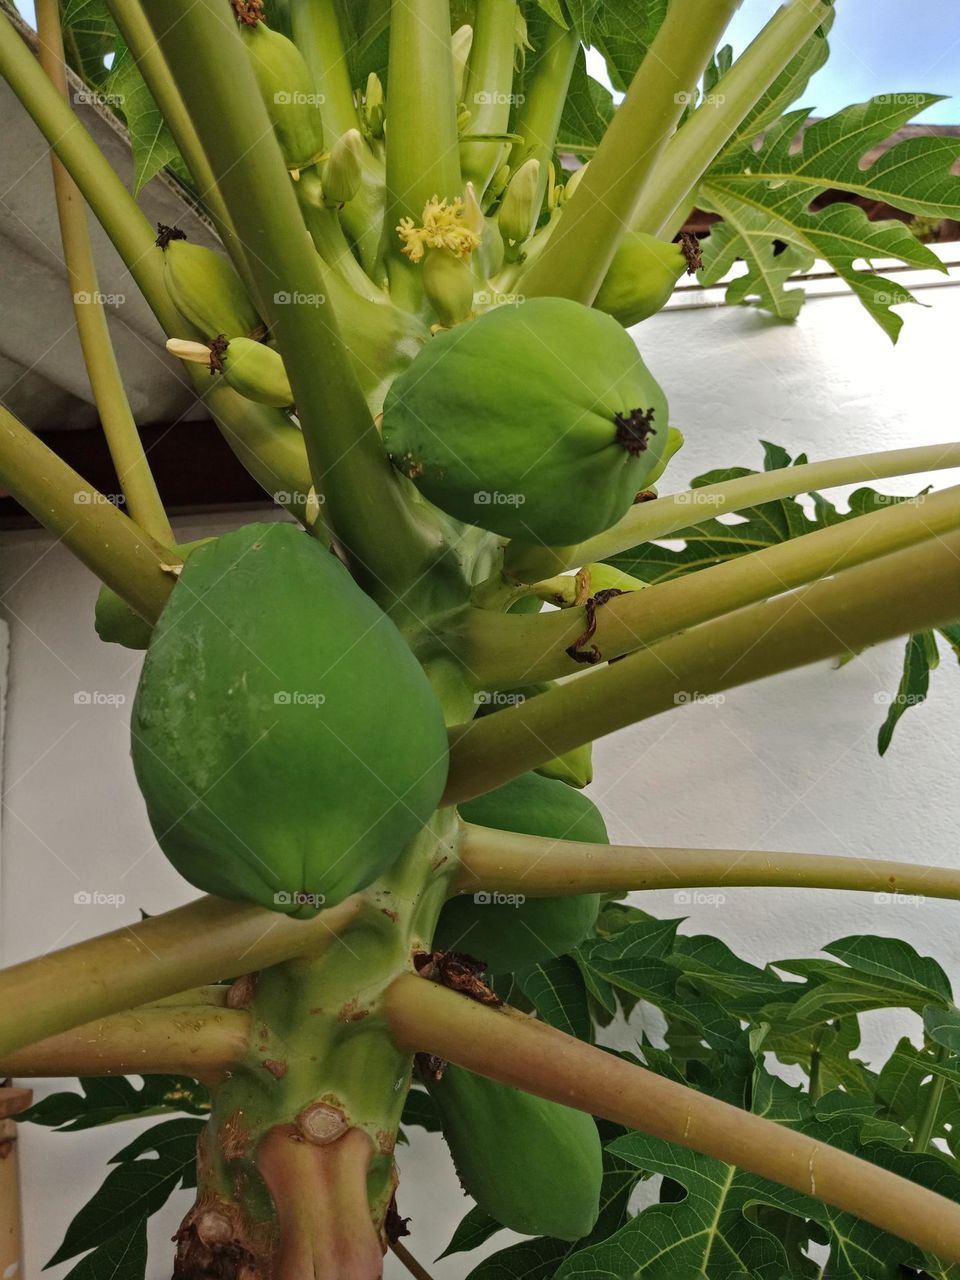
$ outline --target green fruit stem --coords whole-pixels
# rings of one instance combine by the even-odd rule
[[[148,536],[165,545],[173,545],[174,538],[128,402],[107,324],[89,232],[86,207],[81,194],[62,162],[52,153],[51,158],[55,196],[66,268],[77,329],[89,381],[108,447],[129,513]],[[69,100],[58,0],[38,0],[36,7],[41,65],[65,100]]]
[[[517,6],[515,0],[478,0],[474,12],[473,37],[464,92],[465,103],[471,115],[466,134],[505,134],[509,128],[514,71]],[[500,163],[507,144],[494,140],[472,142],[464,138],[460,145],[460,161],[464,182],[472,181],[480,201]]]
[[[960,534],[950,533],[848,570],[795,592],[727,614],[575,680],[569,681],[530,701],[453,729],[446,803],[459,803],[489,790],[574,747],[681,705],[695,696],[708,695],[913,632],[947,624],[960,616],[960,576],[956,571]]]
[[[29,512],[149,623],[156,620],[172,588],[180,555],[157,542],[88,483],[7,410],[0,405],[0,484]]]
[[[205,896],[188,905],[0,971],[0,1056],[78,1026],[167,996],[174,996],[197,984],[215,982],[282,962],[296,955],[317,954],[332,945],[339,932],[360,908],[356,896],[308,921],[298,921],[258,907]]]
[[[549,20],[542,49],[532,74],[524,84],[524,101],[519,107],[514,127],[518,139],[513,145],[509,159],[510,168],[514,171],[528,159],[533,158],[540,162],[536,200],[537,209],[541,209],[547,187],[549,168],[552,159],[571,79],[580,47],[579,35],[573,26],[566,29]]]
[[[384,242],[391,292],[397,304],[417,312],[422,306],[422,286],[419,269],[402,254],[396,228],[402,216],[421,224],[425,205],[434,197],[451,200],[464,194],[459,162],[456,98],[451,41],[449,4],[444,0],[395,0],[391,7],[387,116],[386,182],[387,194]]]
[[[588,305],[593,302],[626,229],[632,224],[639,201],[669,138],[740,0],[672,0],[662,23],[571,200],[563,206],[559,221],[542,253],[519,278],[518,291],[526,296],[561,295]]]
[[[725,75],[715,85],[708,100],[697,109],[671,139],[658,162],[655,178],[643,191],[632,221],[633,229],[670,238],[681,228],[697,186],[714,160],[786,66],[831,13],[832,5],[824,0],[791,0],[780,8]]]
[[[7,81],[77,185],[106,232],[163,327],[173,335],[183,324],[165,289],[161,250],[155,246],[155,231],[99,148],[40,66],[6,14],[0,13],[0,73]]]
[[[4,1056],[1,1068],[8,1077],[89,1076],[169,1073],[187,1075],[211,1084],[219,1080],[227,1069],[244,1055],[250,1036],[250,1015],[240,1010],[186,1004],[157,1006],[121,1012],[48,1038]]]
[[[960,870],[877,858],[754,850],[674,848],[599,844],[522,835],[464,823],[462,831],[459,872],[454,888],[460,895],[478,892],[521,893],[531,898],[576,896],[586,893],[640,892],[661,889],[749,887],[818,888],[960,900]]]
[[[960,1260],[960,1207],[941,1196],[866,1161],[654,1073],[511,1009],[493,1009],[421,978],[406,975],[395,982],[388,993],[387,1012],[396,1042],[409,1050],[429,1052],[488,1077],[732,1164],[850,1213],[950,1261]]]
[[[325,498],[327,515],[362,581],[374,592],[390,591],[420,573],[425,552],[397,479],[384,454],[329,301],[320,260],[306,231],[284,163],[258,93],[252,68],[229,7],[214,0],[181,1],[147,0],[146,8],[172,72],[177,76],[227,207],[244,244],[258,247],[247,256],[261,312],[277,339],[291,380],[315,487]]]
[[[530,584],[581,565],[611,558],[638,545],[754,505],[848,484],[868,484],[874,481],[928,471],[960,467],[960,441],[891,451],[849,456],[766,471],[637,504],[614,527],[578,545],[564,548],[512,543],[505,549],[504,570],[509,578]]]
[[[607,660],[657,642],[670,635],[840,571],[960,528],[960,485],[939,492],[850,519],[688,574],[612,598],[595,612],[596,630],[590,641]],[[549,680],[583,669],[567,652],[588,625],[584,608],[531,617],[507,616],[484,610],[471,610],[465,623],[464,663],[480,689],[511,688],[523,682]],[[574,588],[576,579],[568,577],[551,580]]]

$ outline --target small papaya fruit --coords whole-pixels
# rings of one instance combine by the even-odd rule
[[[544,778],[556,780],[578,789],[582,789],[589,785],[593,778],[592,751],[592,742],[587,742],[553,759],[536,769],[536,773]]]
[[[320,103],[309,68],[296,45],[280,32],[273,30],[260,18],[252,22],[241,22],[240,33],[245,42],[263,102],[288,169],[295,175],[318,160],[324,149]]]
[[[463,321],[471,311],[474,295],[474,279],[468,259],[441,248],[431,248],[427,254],[423,264],[422,277],[424,292],[442,326],[451,327]]]
[[[174,867],[199,889],[304,918],[362,888],[384,871],[434,811],[443,790],[447,769],[447,736],[440,704],[416,659],[390,619],[364,594],[335,556],[291,523],[258,523],[232,531],[191,553],[152,634],[132,712],[132,754],[134,769],[158,843]]]
[[[164,278],[167,290],[178,312],[209,341],[220,334],[242,335],[248,337],[264,334],[265,327],[248,296],[242,281],[230,262],[220,254],[182,238],[175,238],[166,243],[163,252]]]
[[[493,894],[463,895],[452,898],[442,908],[434,938],[435,947],[445,950],[466,951],[484,960],[491,974],[515,972],[543,960],[569,951],[591,932],[599,909],[599,895],[591,894],[559,898],[529,898],[518,904],[500,900]],[[466,821],[500,830],[555,839],[577,840],[594,843],[609,843],[602,814],[590,800],[562,782],[528,773],[485,795],[462,804],[458,811]]]
[[[692,273],[700,267],[699,250],[695,236],[686,235],[678,242],[667,242],[645,233],[628,231],[620,243],[594,302],[596,308],[614,317],[625,327],[637,324],[662,309],[671,296],[678,280],[685,273]]]
[[[428,1080],[428,1088],[440,1112],[443,1133],[464,1189],[497,1222],[524,1235],[548,1236],[573,1242],[590,1233],[597,1221],[602,1178],[602,1151],[596,1124],[590,1115],[526,1093],[450,1064],[444,1070],[440,1080]]]
[[[212,372],[220,374],[231,388],[249,400],[276,408],[293,408],[293,394],[281,355],[273,348],[261,342],[240,336],[227,340],[222,334],[206,345],[178,339],[169,339],[166,344],[167,350],[182,360],[206,365]]]
[[[640,357],[631,338],[613,318],[567,299],[543,297],[493,309],[433,338],[392,385],[384,403],[383,440],[390,458],[430,501],[450,515],[508,537],[557,545],[574,544],[605,530],[622,517],[657,466],[669,440],[666,398]]]

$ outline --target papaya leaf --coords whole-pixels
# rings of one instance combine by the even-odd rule
[[[957,1166],[957,1145],[960,1140],[960,1070],[940,1061],[938,1053],[930,1048],[918,1049],[906,1036],[899,1043],[878,1074],[875,1096],[882,1109],[880,1114],[912,1133],[916,1132],[935,1081],[938,1077],[946,1082],[938,1105],[935,1125],[931,1136],[944,1145],[953,1164]]]
[[[519,985],[543,1021],[580,1039],[588,1041],[592,1039],[592,1031],[584,979],[576,961],[566,955],[534,966],[516,975]]]
[[[414,1088],[408,1093],[404,1106],[402,1117],[402,1123],[407,1126],[418,1126],[430,1132],[440,1132],[442,1128],[438,1111],[430,1095],[424,1089]]]
[[[53,1094],[37,1103],[22,1115],[21,1119],[65,1132],[70,1132],[115,1123],[128,1119],[172,1112],[206,1115],[210,1109],[209,1095],[205,1087],[198,1082],[185,1077],[153,1075],[144,1078],[143,1086],[139,1090],[127,1077],[88,1077],[78,1079],[82,1093],[64,1092]]]
[[[582,46],[578,53],[563,110],[557,141],[560,151],[589,152],[596,148],[602,139],[613,114],[613,99],[608,89],[587,74],[584,50]]]
[[[142,1155],[151,1153],[163,1158],[180,1163],[183,1169],[183,1187],[192,1187],[196,1185],[195,1169],[197,1142],[206,1125],[205,1121],[184,1117],[162,1122],[141,1134],[114,1156],[109,1163],[114,1164],[130,1163]]]
[[[503,1230],[503,1226],[476,1204],[465,1216],[458,1225],[450,1241],[437,1260],[462,1252],[469,1252],[479,1247],[494,1235]]]
[[[924,1030],[929,1039],[954,1053],[960,1053],[960,1010],[953,1008],[944,1008],[929,1004],[923,1011]]]
[[[730,302],[750,303],[783,318],[793,318],[802,300],[802,291],[785,291],[786,271],[818,258],[828,262],[892,339],[896,339],[903,321],[890,307],[916,301],[906,289],[854,264],[889,256],[912,266],[945,270],[940,260],[899,221],[870,222],[859,206],[837,202],[816,213],[809,208],[813,200],[833,187],[922,216],[960,217],[960,179],[950,173],[959,151],[955,138],[915,136],[893,146],[865,168],[860,167],[865,154],[884,141],[914,115],[939,100],[934,94],[883,94],[808,125],[809,109],[790,112],[769,127],[758,151],[751,136],[738,134],[713,163],[700,189],[697,202],[721,216],[725,228],[705,241],[702,284],[717,284],[738,257],[747,260],[747,272],[731,284]],[[778,266],[777,249],[785,245],[793,258]]]
[[[607,0],[602,5],[592,33],[592,43],[603,54],[612,85],[620,92],[626,91],[666,15],[669,0],[624,0],[620,3],[613,3]]]
[[[827,36],[833,24],[834,16],[831,11],[820,28],[797,53],[754,106],[727,144],[725,150],[750,142],[760,133],[776,121],[804,92],[810,80],[827,62],[830,52]],[[713,88],[705,83],[705,91]]]
[[[936,1004],[947,1007],[952,1007],[952,990],[950,982],[941,966],[932,957],[922,956],[908,943],[900,939],[873,935],[852,935],[823,946],[823,950],[842,961],[852,969],[880,980],[906,985]]]
[[[902,675],[896,694],[890,699],[886,718],[878,733],[878,753],[884,755],[890,744],[897,724],[906,710],[923,702],[928,695],[930,672],[940,664],[935,632],[927,631],[914,634],[908,638],[905,650]]]
[[[104,88],[107,99],[122,115],[129,133],[135,166],[134,196],[138,195],[145,185],[163,169],[169,167],[183,169],[178,150],[159,109],[138,68],[135,60],[126,45],[120,41],[114,62]]]
[[[147,1250],[146,1217],[141,1217],[107,1239],[84,1257],[67,1275],[66,1280],[144,1280],[147,1262]]]
[[[48,1263],[47,1268],[107,1242],[114,1236],[127,1231],[131,1222],[142,1222],[165,1204],[171,1194],[184,1179],[184,1166],[179,1160],[165,1157],[123,1164],[110,1171],[101,1187],[73,1219],[60,1246]]]
[[[101,86],[108,77],[107,59],[122,42],[105,0],[67,0],[63,7],[61,21],[66,59],[71,69],[87,84],[95,88]]]

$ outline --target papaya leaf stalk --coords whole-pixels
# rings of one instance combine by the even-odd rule
[[[607,531],[574,547],[558,548],[511,542],[505,550],[504,565],[507,576],[517,582],[534,583],[563,571],[607,559],[642,543],[671,535],[675,531],[759,504],[842,485],[862,483],[927,471],[960,467],[960,442],[946,443],[837,458],[763,472],[663,497],[633,507],[623,519]]]
[[[946,624],[960,616],[960,534],[950,534],[883,557],[774,600],[736,610],[518,705],[451,730],[451,760],[445,802],[457,803],[487,791],[586,742],[686,703],[691,695],[711,694],[916,631]]]
[[[461,895],[484,891],[542,897],[664,889],[746,887],[818,888],[960,900],[960,870],[888,859],[758,850],[675,848],[596,844],[516,834],[465,823],[462,828],[459,871],[453,890]]]
[[[26,510],[61,540],[90,569],[149,623],[156,620],[176,581],[176,572],[182,561],[178,553],[161,545],[87,482],[7,410],[0,405],[0,482]]]
[[[249,1014],[241,1010],[187,1005],[146,1007],[112,1015],[59,1034],[4,1056],[0,1073],[12,1077],[88,1076],[172,1073],[191,1076],[208,1083],[217,1081],[231,1065],[243,1057],[249,1037]]]
[[[653,644],[672,634],[842,570],[960,528],[960,485],[815,531],[683,576],[615,597],[595,610],[596,628],[589,645],[608,660]],[[480,689],[511,688],[553,679],[582,669],[569,652],[588,625],[584,608],[573,608],[537,617],[503,615],[480,609],[471,610],[463,625],[466,638],[462,661]]]
[[[148,0],[145,9],[196,126],[257,287],[259,309],[277,338],[290,376],[314,483],[326,502],[325,514],[365,583],[375,592],[401,587],[420,571],[426,550],[380,444],[330,303],[320,260],[309,237],[230,8],[210,0],[172,4]]]
[[[685,213],[694,193],[706,170],[784,68],[830,15],[833,5],[822,0],[792,0],[780,8],[729,70],[718,81],[708,97],[670,140],[657,164],[654,181],[645,187],[633,216],[634,230],[672,237],[680,228],[675,221]]]
[[[949,1261],[960,1261],[960,1205],[861,1159],[659,1075],[508,1008],[494,1009],[411,974],[395,980],[387,994],[387,1013],[395,1040],[406,1049],[430,1053],[480,1074],[730,1163],[851,1213]]]
[[[470,134],[496,135],[506,133],[509,126],[514,72],[517,7],[515,0],[478,0],[475,11],[473,39],[467,71],[464,102],[471,116],[460,146],[460,159],[464,182],[472,182],[481,203],[487,187],[508,149],[508,144],[493,138],[475,141],[468,140]],[[559,94],[561,104],[565,95]]]
[[[168,995],[173,996],[198,983],[215,982],[274,965],[297,955],[316,955],[332,946],[359,909],[359,901],[354,896],[310,921],[297,921],[259,907],[206,896],[190,904],[0,971],[0,1052],[2,1056],[81,1025]]]
[[[149,536],[163,544],[173,545],[173,534],[151,472],[123,384],[109,332],[87,224],[87,211],[80,192],[57,155],[51,155],[55,197],[76,325],[91,388],[112,460],[131,516]],[[36,11],[41,65],[64,98],[69,99],[58,0],[38,0]]]
[[[543,251],[520,276],[516,290],[525,296],[562,295],[589,305],[595,297],[626,229],[631,225],[641,195],[722,34],[740,0],[671,0],[666,16],[570,202],[566,204]]]

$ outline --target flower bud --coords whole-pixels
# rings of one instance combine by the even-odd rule
[[[332,208],[340,208],[356,196],[360,188],[362,177],[363,140],[359,130],[353,128],[345,132],[334,145],[324,168],[322,180],[325,204]]]
[[[510,181],[500,207],[498,215],[499,226],[506,240],[518,244],[525,242],[533,232],[540,212],[538,198],[539,188],[540,160],[531,157],[517,169]]]
[[[465,88],[466,72],[473,40],[473,27],[469,24],[464,24],[455,31],[451,38],[451,48],[453,60],[455,102],[459,103],[463,101]]]
[[[382,83],[375,72],[371,72],[368,76],[364,96],[363,110],[365,124],[370,136],[378,139],[383,137],[385,113],[384,98]]]

